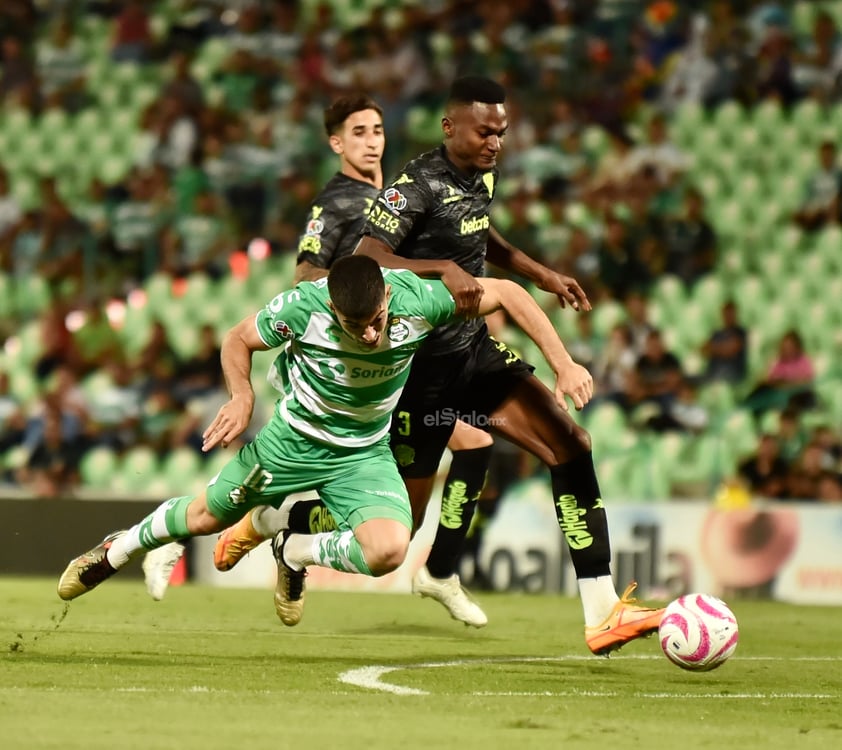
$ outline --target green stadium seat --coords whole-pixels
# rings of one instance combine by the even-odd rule
[[[10,448],[0,455],[0,467],[13,471],[21,468],[25,466],[29,457],[29,453],[25,445],[18,445]]]
[[[180,446],[170,451],[161,461],[160,472],[167,485],[167,492],[182,494],[187,494],[204,487],[210,476],[205,477],[203,473],[203,467],[201,458],[194,449],[184,446]]]
[[[775,135],[774,140],[769,147],[776,149],[782,159],[786,159],[789,163],[801,153],[805,145],[804,137],[802,132],[798,127],[791,123],[785,123],[779,127]]]
[[[754,420],[750,412],[744,409],[738,409],[724,421],[720,429],[720,437],[737,458],[744,458],[754,453],[757,448],[758,436]]]
[[[838,273],[842,273],[842,228],[836,225],[832,225],[823,228],[818,234],[813,251],[824,259],[828,267]]]
[[[208,274],[203,272],[198,271],[189,275],[186,280],[186,286],[182,299],[186,312],[194,317],[198,323],[204,322],[204,309],[212,298],[214,293],[214,282]]]
[[[633,465],[630,472],[629,481],[631,492],[637,500],[647,502],[668,500],[672,495],[671,479],[664,464],[656,456],[652,456],[647,460]]]
[[[692,149],[697,140],[698,136],[708,130],[706,126],[708,119],[703,107],[695,102],[687,102],[681,104],[673,114],[670,124],[670,134],[677,144],[684,148]]]
[[[137,123],[140,114],[151,104],[157,99],[160,91],[160,86],[154,82],[146,81],[140,81],[130,89],[129,94],[130,99],[128,103],[129,111],[133,111]]]
[[[829,124],[822,105],[815,98],[804,98],[794,104],[790,114],[790,121],[798,130],[801,135],[802,143],[809,143],[815,140],[816,136]]]
[[[710,324],[718,319],[721,307],[728,297],[728,290],[720,276],[713,274],[709,274],[704,276],[696,282],[692,289],[690,297],[692,303],[699,305],[710,312]]]
[[[783,109],[779,101],[770,98],[764,100],[755,106],[751,112],[751,121],[753,125],[758,131],[759,137],[769,145],[773,145],[777,140],[777,135],[785,123],[785,118]]]
[[[824,416],[831,426],[838,430],[839,425],[842,425],[842,370],[833,375],[817,381],[816,386],[816,391],[819,399],[820,407],[820,413]]]
[[[145,494],[152,480],[160,477],[159,462],[155,452],[148,446],[139,445],[132,448],[124,455],[117,468],[113,485],[116,492],[128,494]]]
[[[692,142],[685,144],[680,144],[695,158],[694,171],[701,175],[714,171],[721,176],[721,157],[723,150],[719,131],[712,127],[705,127],[694,134]]]
[[[217,475],[222,469],[234,456],[231,451],[218,448],[207,454],[201,473],[207,482]]]
[[[608,501],[629,500],[635,499],[630,491],[630,481],[636,459],[633,453],[622,455],[612,455],[601,458],[597,461],[596,469],[602,497]]]
[[[24,326],[19,332],[17,337],[7,341],[5,347],[8,353],[6,368],[9,378],[9,385],[10,391],[26,409],[35,404],[41,396],[42,388],[37,378],[33,377],[32,365],[41,351],[40,338],[40,332],[36,322],[32,321]],[[21,349],[17,352],[13,351],[15,342]]]
[[[152,326],[152,319],[146,307],[134,307],[127,304],[122,324],[119,330],[120,337],[124,348],[127,354],[134,356],[140,353],[148,341]]]
[[[610,300],[606,299],[595,305],[590,314],[592,319],[592,325],[594,334],[603,338],[607,337],[613,327],[627,318],[626,312],[622,304],[615,300]]]
[[[111,26],[105,17],[89,13],[83,13],[76,21],[76,33],[85,45],[88,56],[93,59],[107,62],[111,41]]]
[[[704,197],[708,205],[709,211],[713,206],[718,205],[730,200],[731,188],[715,170],[701,173],[695,178],[698,188]]]
[[[687,302],[678,315],[674,318],[671,330],[675,338],[674,345],[680,358],[698,350],[719,322],[721,316],[719,306],[709,307],[707,303],[692,299]]]
[[[656,280],[650,294],[650,299],[664,310],[667,315],[674,318],[680,313],[687,301],[687,293],[684,283],[678,276],[670,274],[664,274]]]
[[[766,288],[770,293],[772,300],[781,300],[780,289],[786,279],[794,272],[792,259],[785,254],[773,250],[768,252],[759,259],[760,275]]]
[[[710,204],[710,216],[712,223],[719,234],[727,241],[740,237],[748,228],[752,226],[753,220],[749,212],[739,199],[732,199],[720,204]]]
[[[72,126],[72,120],[65,110],[57,108],[53,108],[42,113],[38,121],[38,128],[42,135],[45,144],[50,145],[58,134],[59,135]]]
[[[427,145],[431,146],[441,141],[441,119],[437,108],[431,108],[421,105],[415,105],[407,111],[405,126],[407,137],[416,144]]]
[[[0,118],[0,128],[2,128],[4,142],[8,148],[15,148],[26,135],[32,132],[34,125],[32,116],[28,110],[18,107],[7,107]],[[8,155],[4,154],[4,161]]]
[[[107,490],[111,488],[114,482],[119,460],[114,450],[106,446],[97,446],[85,452],[80,462],[80,477],[84,487],[99,490]]]
[[[720,140],[724,143],[730,143],[734,141],[736,134],[740,132],[745,125],[747,119],[745,110],[742,105],[732,99],[719,105],[714,112],[712,118],[712,122],[720,136]]]
[[[49,284],[44,277],[32,274],[22,278],[16,278],[14,286],[14,310],[19,317],[26,319],[38,315],[50,305],[51,295]]]
[[[812,351],[811,355],[817,379],[825,379],[836,373],[838,366],[838,349],[834,350],[821,346],[821,348],[817,348]]]
[[[526,211],[527,217],[532,224],[539,228],[549,226],[551,222],[551,216],[550,211],[546,204],[539,200],[534,200],[529,203]],[[569,222],[572,217],[567,217]],[[568,205],[568,210],[572,207]]]
[[[764,282],[760,276],[753,274],[747,274],[733,282],[733,296],[738,306],[740,317],[744,325],[751,327],[764,315],[769,303]]]
[[[15,311],[13,292],[13,283],[11,275],[1,270],[0,271],[0,319],[8,319],[12,317]]]
[[[774,409],[770,409],[761,415],[759,422],[759,432],[762,434],[767,433],[778,434],[780,427],[780,423],[781,411]]]
[[[701,386],[697,393],[697,401],[708,410],[711,424],[716,425],[728,417],[736,407],[736,398],[734,386],[727,382],[721,381],[714,381]]]
[[[590,434],[593,442],[593,449],[600,457],[625,452],[633,448],[636,442],[636,435],[630,428],[625,413],[616,403],[605,401],[600,401],[589,408],[583,417],[584,425]]]
[[[746,274],[749,269],[749,253],[743,244],[732,242],[719,250],[719,256],[717,262],[718,269],[726,278],[721,282],[729,288],[733,287],[735,281]]]
[[[589,125],[584,128],[582,135],[582,145],[587,151],[597,157],[603,154],[606,149],[608,140],[605,131],[602,127],[594,125]]]
[[[685,493],[697,496],[709,496],[720,481],[730,474],[730,468],[721,464],[721,445],[719,437],[714,434],[692,436],[689,440],[684,453],[677,474],[684,485]]]
[[[181,317],[177,316],[170,317],[165,323],[168,340],[177,357],[182,360],[187,360],[198,353],[200,346],[200,337],[199,322],[193,319],[185,313]]]

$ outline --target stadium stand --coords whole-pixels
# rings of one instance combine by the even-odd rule
[[[150,38],[136,58],[113,44],[122,2],[38,3],[35,28],[19,29],[0,10],[0,36],[25,39],[27,58],[34,61],[62,13],[85,60],[82,87],[71,99],[55,100],[19,71],[12,57],[0,57],[0,167],[9,179],[9,193],[0,192],[0,368],[10,375],[10,397],[25,408],[33,434],[55,393],[51,346],[42,324],[47,309],[66,309],[67,331],[53,331],[67,362],[77,361],[70,342],[89,304],[107,305],[127,365],[135,366],[157,320],[163,324],[172,357],[151,372],[134,370],[132,381],[145,410],[154,385],[167,381],[198,352],[200,326],[210,324],[217,335],[290,282],[295,262],[293,250],[310,195],[334,165],[321,137],[320,110],[333,95],[364,82],[385,107],[388,141],[387,170],[438,141],[441,93],[455,72],[482,72],[507,83],[513,110],[495,219],[505,228],[514,220],[506,202],[518,190],[529,195],[523,249],[543,258],[539,234],[559,247],[545,262],[579,278],[593,298],[592,335],[603,342],[628,313],[606,273],[613,251],[608,213],[626,230],[618,245],[643,268],[636,277],[648,303],[648,319],[678,356],[709,419],[704,429],[661,434],[648,428],[636,408],[600,399],[580,416],[592,434],[604,491],[612,497],[656,500],[684,494],[707,497],[755,451],[762,426],[741,404],[764,375],[786,330],[797,329],[815,368],[816,404],[800,416],[810,428],[829,427],[836,439],[827,452],[827,471],[839,477],[842,428],[842,249],[840,164],[835,165],[836,212],[830,222],[808,231],[791,221],[817,168],[817,145],[842,133],[842,2],[795,2],[787,13],[775,4],[643,1],[406,4],[377,0],[292,3],[291,31],[276,20],[277,2],[214,3],[165,0],[145,4]],[[138,418],[110,443],[92,427],[76,491],[176,491],[185,475],[207,476],[213,462],[195,451],[190,433],[164,448],[145,445]],[[692,284],[663,271],[667,225],[678,216],[683,192],[693,186],[705,197],[704,213],[716,235],[715,266]],[[164,261],[187,251],[169,232],[197,192],[206,187],[222,201],[221,219],[233,238],[204,269],[183,276]],[[705,381],[701,346],[718,324],[720,306],[732,298],[749,333],[748,374],[744,382]],[[592,189],[596,169],[613,159],[608,136],[621,130],[632,141],[639,177],[649,165],[657,174]],[[836,25],[833,53],[817,71],[811,31],[820,10],[830,13]],[[668,143],[657,149],[645,140],[654,113],[667,112]],[[660,98],[680,62],[687,65],[690,83],[674,101]],[[27,450],[12,444],[2,456],[6,480],[12,487]],[[573,313],[545,304],[565,337],[578,336]],[[694,28],[707,29],[710,57],[688,58]],[[549,177],[563,186],[563,220],[551,219]],[[684,160],[676,178],[661,180],[667,146]],[[107,364],[97,359],[75,368],[81,393],[86,378]],[[347,70],[338,70],[335,57],[340,38],[354,51]],[[44,177],[54,177],[65,207],[47,202]],[[535,348],[514,333],[511,345],[537,363]],[[175,57],[189,54],[188,79],[174,78]],[[552,102],[568,102],[574,124],[561,122]],[[268,241],[269,257],[248,251],[254,238]],[[554,171],[541,184],[529,164]],[[788,42],[779,53],[769,41],[781,33]],[[77,276],[63,272],[68,258],[83,270]],[[566,250],[572,236],[582,239],[582,251]],[[84,402],[65,400],[60,409],[84,409]],[[261,399],[272,399],[268,386],[258,384]],[[424,62],[403,71],[405,60]],[[257,27],[243,20],[257,13]]]

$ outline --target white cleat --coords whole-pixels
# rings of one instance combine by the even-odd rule
[[[177,542],[171,542],[155,549],[148,551],[143,560],[142,565],[147,591],[154,600],[159,601],[163,598],[169,585],[171,575],[175,566],[181,558],[185,549],[184,545]]]
[[[444,579],[432,577],[425,565],[417,571],[412,580],[412,591],[420,596],[431,598],[441,603],[448,611],[452,618],[479,629],[487,624],[488,618],[478,604],[471,599],[467,592],[462,586],[458,575],[454,574]]]

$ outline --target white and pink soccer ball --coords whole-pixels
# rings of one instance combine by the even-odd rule
[[[714,596],[702,593],[695,593],[678,597],[666,607],[659,629],[659,639],[663,652],[671,662],[684,669],[692,671],[710,671],[724,663],[735,651],[739,636],[738,625],[734,614],[724,602]]]

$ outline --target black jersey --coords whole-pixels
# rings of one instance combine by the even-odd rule
[[[472,276],[483,276],[485,257],[490,225],[489,211],[496,187],[498,174],[497,169],[465,176],[446,158],[444,146],[439,146],[409,162],[395,179],[381,191],[368,216],[363,232],[388,245],[396,255],[412,259],[451,259]],[[427,338],[418,355],[442,354],[469,346],[484,325],[482,317],[448,324],[437,329]]]
[[[352,254],[359,240],[367,216],[380,190],[370,184],[337,172],[323,188],[311,205],[305,232],[299,239],[297,262],[306,261],[319,268],[328,268],[340,257]]]

